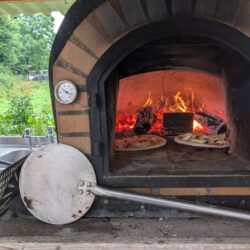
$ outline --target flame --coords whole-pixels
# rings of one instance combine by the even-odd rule
[[[151,107],[153,103],[151,96],[151,93],[153,92],[149,92],[148,94],[148,98],[144,104],[143,107]]]
[[[188,109],[184,101],[181,96],[181,92],[179,91],[174,97],[175,102],[177,107],[177,110],[175,111],[187,112]]]
[[[190,94],[184,97],[181,91],[179,91],[173,96],[172,101],[162,95],[156,102],[153,102],[152,96],[152,92],[150,91],[147,98],[145,102],[142,106],[145,107],[152,107],[155,117],[156,115],[156,120],[150,129],[149,133],[154,132],[161,133],[163,130],[163,114],[166,112],[190,112],[203,111],[204,105],[206,104],[199,105],[195,105],[195,97],[194,93],[192,89],[190,89]],[[136,122],[136,111],[132,114],[124,114],[126,113],[117,114],[116,125],[116,132],[131,132]],[[193,125],[193,132],[209,133],[209,129],[204,126],[196,120],[194,118]]]
[[[204,125],[203,127],[199,122],[194,119],[193,122],[193,130],[196,131],[202,131],[204,129]]]

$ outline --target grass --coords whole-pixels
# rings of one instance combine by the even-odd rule
[[[3,114],[6,110],[7,112],[7,110],[9,106],[8,100],[4,97],[0,97],[0,114]]]
[[[42,111],[42,107],[45,106],[50,106],[51,108],[51,114],[52,112],[51,100],[49,86],[48,82],[35,82],[34,84],[33,82],[32,95],[32,102],[33,108],[35,113],[39,113]]]
[[[3,72],[0,76],[0,135],[22,135],[24,128],[28,127],[31,128],[32,135],[43,135],[47,134],[47,126],[54,126],[54,122],[49,87],[49,83],[44,81],[43,82],[35,81],[29,81],[20,76],[16,76],[9,73]]]
[[[51,114],[52,112],[51,100],[50,96],[49,83],[45,81],[41,82],[35,81],[29,81],[17,79],[14,83],[9,86],[0,85],[0,114],[5,114],[9,107],[9,98],[11,94],[15,91],[24,92],[29,96],[31,97],[31,101],[33,106],[34,113],[38,114],[41,113],[44,106],[49,107],[47,108],[51,110]]]

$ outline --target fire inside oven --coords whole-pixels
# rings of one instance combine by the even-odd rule
[[[224,91],[219,77],[205,73],[181,70],[168,70],[164,71],[156,71],[134,75],[121,79],[119,83],[116,123],[116,137],[123,136],[147,134],[170,135],[174,135],[186,132],[193,132],[198,134],[211,135],[225,133],[227,120],[225,108]]]
[[[133,172],[154,173],[161,169],[178,170],[171,161],[180,161],[179,164],[186,163],[194,164],[192,169],[195,169],[195,164],[200,153],[196,154],[197,150],[202,151],[202,159],[208,160],[211,154],[204,157],[204,152],[201,150],[214,150],[214,156],[219,159],[217,149],[227,151],[230,147],[229,127],[227,121],[225,95],[221,78],[219,76],[198,71],[190,70],[172,69],[170,70],[162,70],[136,74],[120,79],[118,88],[115,123],[115,133],[113,145],[113,151],[114,167],[119,162],[118,166],[122,166],[118,172]],[[117,167],[113,170],[117,171]]]

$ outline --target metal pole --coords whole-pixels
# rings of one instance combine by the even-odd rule
[[[158,198],[124,192],[116,191],[98,186],[89,187],[89,191],[93,193],[94,195],[104,197],[114,198],[118,199],[131,201],[158,206],[183,210],[194,212],[202,213],[220,216],[235,218],[237,219],[250,220],[250,213],[245,213],[237,210],[225,209],[221,207],[210,206],[206,205],[199,205],[186,202],[167,199]]]

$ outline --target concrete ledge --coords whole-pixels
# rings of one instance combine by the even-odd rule
[[[145,219],[132,218],[114,219],[92,219],[84,218],[74,223],[63,226],[53,226],[40,222],[33,218],[28,217],[24,218],[5,218],[0,219],[0,250],[28,250],[36,250],[40,249],[53,250],[64,250],[93,249],[97,250],[116,249],[160,249],[173,250],[190,249],[194,250],[198,249],[215,250],[213,249],[241,250],[250,249],[250,231],[249,222],[211,217],[206,216],[196,217]]]
[[[151,244],[145,243],[133,244],[127,243],[129,244],[117,243],[41,243],[43,244],[34,242],[30,243],[10,243],[0,244],[0,249],[3,250],[64,250],[115,250],[113,249],[125,250],[129,249],[136,250],[140,249],[149,250],[153,249],[176,250],[185,250],[189,249],[194,250],[199,250],[203,249],[210,250],[249,250],[250,244],[244,244],[218,243],[214,242],[208,243],[203,243],[199,242],[195,243],[196,239],[192,239],[193,243],[191,242],[177,242],[176,240],[173,242],[170,241],[165,243],[157,243]]]

